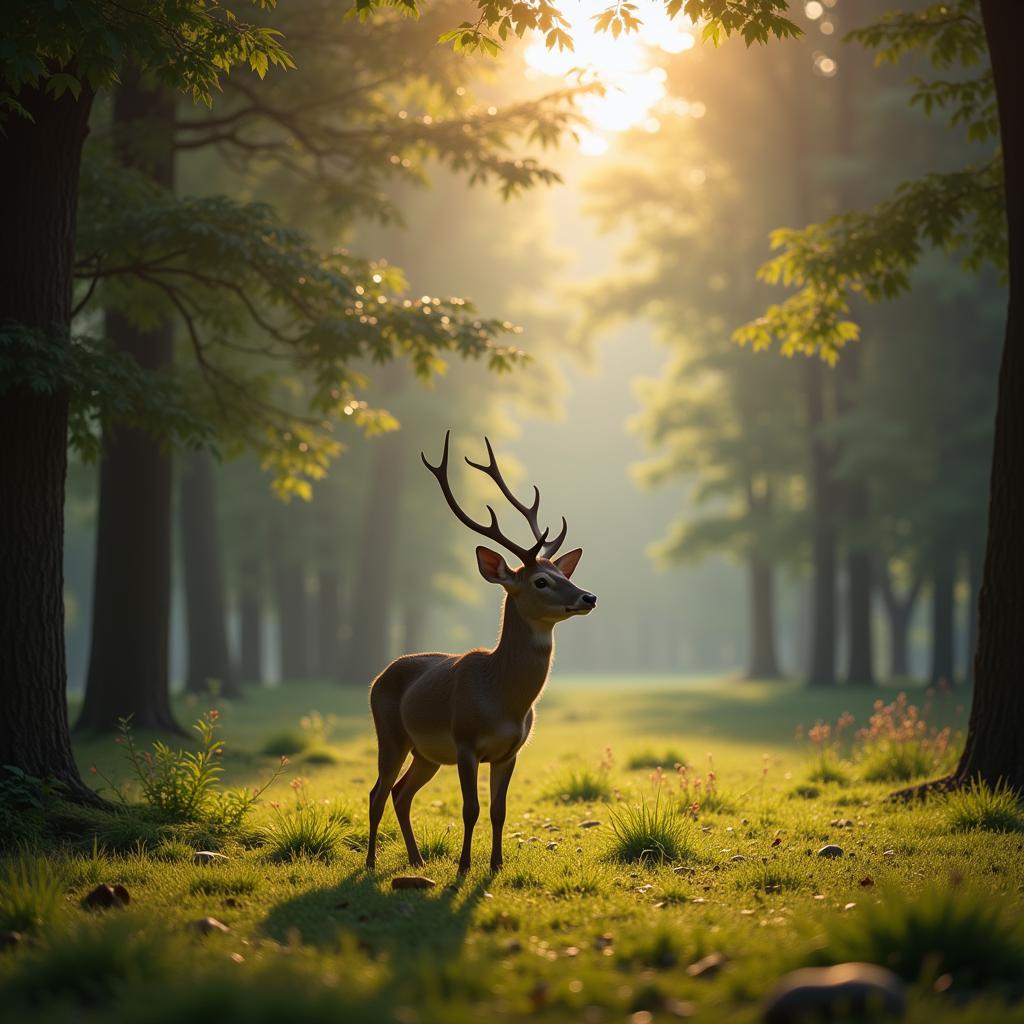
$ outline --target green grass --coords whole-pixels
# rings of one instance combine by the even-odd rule
[[[1002,784],[992,789],[979,780],[967,787],[946,797],[945,813],[951,829],[956,832],[968,832],[977,831],[1007,833],[1024,832],[1024,808],[1018,795]]]
[[[908,1024],[1024,1024],[1024,1009],[1011,980],[1024,975],[1017,921],[1024,917],[1024,836],[1008,827],[1017,811],[992,794],[954,796],[906,806],[885,801],[893,783],[862,781],[859,764],[848,766],[849,785],[810,782],[806,749],[792,740],[796,724],[833,720],[847,707],[864,723],[877,693],[809,691],[789,684],[625,679],[591,684],[554,676],[541,704],[535,737],[521,755],[509,794],[503,871],[490,874],[486,765],[481,772],[481,811],[471,872],[459,878],[454,858],[463,837],[458,773],[444,768],[415,800],[413,822],[435,889],[391,890],[392,877],[410,872],[391,808],[385,814],[376,873],[364,870],[367,794],[375,778],[375,748],[363,690],[303,684],[250,693],[236,705],[220,701],[226,786],[252,786],[268,776],[282,755],[261,753],[302,708],[317,707],[332,718],[329,762],[298,757],[254,811],[251,833],[214,832],[202,823],[163,825],[151,836],[152,820],[135,812],[115,819],[64,810],[49,816],[74,838],[67,850],[25,855],[31,874],[17,902],[34,935],[13,953],[0,953],[0,1006],[18,1024],[172,1024],[264,1024],[378,1020],[409,1024],[591,1021],[606,1024],[669,1024],[694,1004],[698,1021],[755,1024],[761,1001],[783,973],[795,967],[856,957],[889,963],[912,980]],[[686,752],[703,765],[709,752],[729,800],[685,816],[672,763],[655,789],[646,769],[617,770],[645,750]],[[607,795],[577,802],[563,800],[567,772],[601,762],[609,745],[614,753]],[[99,882],[126,885],[133,899],[128,910],[88,914],[79,900]],[[84,769],[93,762],[121,782],[119,749],[107,740],[88,740],[75,750]],[[729,963],[715,975],[691,977],[686,968],[711,952],[724,954]],[[200,937],[190,924],[211,914],[230,932]],[[193,864],[193,851],[214,848],[228,859],[211,867]],[[826,843],[839,844],[846,856],[830,861],[814,855]],[[951,975],[947,997],[934,993],[935,980]],[[180,720],[190,721],[204,708],[178,706]],[[301,813],[288,783],[301,776]]]
[[[660,767],[670,772],[676,764],[685,764],[686,760],[677,748],[662,748],[661,752],[651,747],[645,747],[630,754],[627,763],[628,770],[654,769]]]
[[[612,794],[607,772],[582,766],[568,769],[561,774],[550,788],[549,794],[565,802],[576,803],[590,803],[609,799]]]

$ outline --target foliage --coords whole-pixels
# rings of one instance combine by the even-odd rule
[[[247,65],[262,78],[270,67],[288,68],[294,66],[277,32],[239,17],[238,10],[273,7],[273,0],[255,0],[248,4],[171,2],[166,3],[143,0],[129,9],[99,0],[72,3],[38,3],[33,0],[15,0],[5,5],[2,22],[4,45],[0,53],[0,111],[28,116],[18,97],[24,88],[41,86],[56,99],[69,92],[76,100],[85,84],[95,90],[112,85],[125,61],[132,60],[155,75],[165,85],[188,92],[194,101],[210,105],[223,77],[235,66]]]
[[[850,317],[850,297],[859,295],[872,302],[891,299],[909,288],[912,271],[929,247],[962,250],[965,266],[975,270],[988,263],[1002,270],[1006,267],[1005,195],[1001,154],[993,151],[986,159],[959,170],[930,174],[900,186],[892,197],[867,210],[845,213],[801,229],[784,229],[773,233],[772,244],[780,252],[760,269],[763,281],[797,289],[795,293],[734,333],[736,340],[760,350],[777,343],[783,354],[816,354],[834,364],[843,345],[858,338],[859,327]],[[999,137],[991,70],[986,67],[973,78],[961,72],[987,62],[987,45],[975,0],[958,0],[953,4],[934,3],[919,11],[893,13],[851,34],[851,38],[876,51],[877,62],[895,63],[912,55],[920,55],[939,71],[955,70],[954,77],[929,82],[916,78],[912,102],[928,112],[950,110],[952,124],[964,128],[970,141],[990,144]]]
[[[953,832],[965,832],[980,831],[1002,833],[1013,833],[1024,832],[1024,807],[1019,794],[1003,782],[992,788],[979,778],[966,786],[955,789],[944,800],[943,812]]]
[[[63,793],[63,786],[55,780],[46,780],[37,778],[12,765],[0,766],[0,850],[17,848],[20,844],[32,840],[42,828],[44,817]]]
[[[289,813],[280,813],[267,837],[270,856],[279,860],[292,860],[308,858],[330,861],[337,857],[344,843],[345,833],[338,820],[321,807],[311,804],[304,804]]]
[[[271,735],[262,745],[261,752],[267,756],[290,757],[301,753],[311,746],[312,740],[307,732],[293,727],[287,727]]]
[[[283,755],[279,765],[262,784],[250,790],[222,790],[219,783],[223,768],[221,760],[225,743],[216,736],[220,712],[211,709],[192,726],[200,738],[198,751],[175,750],[160,740],[153,741],[152,751],[144,751],[137,746],[129,717],[119,719],[119,735],[116,742],[120,744],[133,781],[140,789],[144,805],[160,819],[177,822],[214,821],[228,829],[239,829],[262,795],[285,771],[289,759]],[[127,793],[94,766],[90,770],[104,779],[123,808],[131,805]]]
[[[38,854],[23,851],[18,855],[0,862],[0,931],[35,932],[50,923],[63,907],[65,878],[55,862]]]
[[[608,809],[613,836],[608,851],[612,859],[630,862],[671,862],[679,860],[692,852],[691,830],[685,818],[674,810],[668,802],[661,804],[660,792],[652,802],[643,797],[638,804],[622,804]]]
[[[652,747],[645,747],[630,754],[627,763],[628,770],[653,769],[668,766],[685,765],[685,759],[677,748],[666,748],[662,756]]]
[[[888,967],[909,982],[934,982],[939,976],[950,975],[952,991],[965,994],[979,990],[1019,993],[1024,967],[1024,933],[999,904],[967,888],[954,885],[928,891],[907,899],[894,894],[861,908],[857,914],[832,926],[818,962],[866,961]]]

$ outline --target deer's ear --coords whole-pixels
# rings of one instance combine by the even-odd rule
[[[582,556],[583,552],[583,548],[576,548],[558,557],[553,563],[556,567],[566,578],[570,578],[577,566]]]
[[[490,583],[505,584],[511,582],[513,575],[502,555],[484,546],[477,546],[476,553],[479,571],[483,578]]]

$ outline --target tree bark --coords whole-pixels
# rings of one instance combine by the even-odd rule
[[[775,608],[774,575],[772,566],[756,555],[751,555],[748,561],[750,600],[750,645],[747,675],[748,679],[762,679],[773,680],[781,677],[777,660],[775,636]]]
[[[936,557],[933,563],[932,582],[932,621],[930,682],[933,686],[943,683],[949,686],[954,686],[954,608],[955,564],[952,552],[948,549]]]
[[[86,732],[115,731],[119,719],[130,715],[135,727],[182,733],[172,714],[169,693],[168,660],[170,613],[172,530],[172,462],[157,438],[133,427],[113,426],[104,430],[101,459],[90,657],[83,707],[75,728]],[[166,189],[174,187],[174,154],[171,142],[176,98],[164,88],[147,86],[136,68],[125,68],[113,102],[113,133],[121,161],[140,168]],[[146,371],[165,371],[173,360],[173,327],[169,322],[147,331],[140,330],[119,312],[106,311],[106,335],[120,352],[133,357]]]
[[[984,541],[978,543],[971,543],[968,548],[967,557],[968,593],[965,670],[965,684],[972,685],[974,681],[974,660],[978,644],[978,601],[981,584],[984,559]]]
[[[423,634],[426,621],[425,609],[422,603],[413,600],[404,604],[402,615],[402,640],[401,647],[402,653],[416,653],[423,650]]]
[[[980,5],[990,52],[998,104],[1004,165],[1009,245],[1009,308],[999,381],[990,491],[987,544],[979,602],[978,645],[974,663],[975,683],[965,748],[953,778],[945,784],[962,784],[979,777],[993,785],[1002,780],[1019,790],[1024,789],[1024,648],[1019,639],[1024,612],[1024,485],[1024,375],[1024,77],[1020,74],[1018,41],[1024,37],[1024,5],[1010,0],[981,0]]]
[[[242,692],[232,668],[228,651],[223,558],[218,517],[212,457],[205,451],[187,453],[182,459],[181,474],[180,515],[187,632],[188,660],[186,688],[189,692],[204,693],[214,687],[223,696],[238,697]]]
[[[263,680],[262,651],[262,596],[259,581],[259,564],[257,558],[249,557],[242,561],[238,591],[239,633],[239,667],[238,678],[241,683],[260,685]]]
[[[340,601],[340,581],[338,572],[328,569],[321,569],[318,574],[317,613],[317,660],[316,669],[318,676],[327,679],[335,678],[341,668],[339,633],[341,624]]]
[[[871,606],[872,586],[871,555],[865,550],[856,547],[847,554],[847,568],[849,583],[849,658],[846,682],[850,685],[873,686],[875,682],[873,663],[873,636]],[[848,500],[853,502],[855,497],[851,495]],[[863,487],[858,485],[857,490],[863,491]]]
[[[0,468],[0,563],[3,579],[0,589],[0,765],[11,765],[37,777],[59,779],[73,798],[98,802],[96,795],[82,783],[72,754],[67,717],[63,587],[63,527],[69,395],[65,387],[50,392],[34,391],[26,384],[0,384],[0,434],[6,441]],[[5,235],[0,251],[0,333],[19,326],[67,345],[69,340],[78,183],[81,157],[93,95],[86,81],[77,100],[69,92],[56,100],[41,88],[25,88],[17,98],[32,117],[8,116],[0,140],[0,220]]]
[[[405,438],[396,431],[373,441],[375,448],[366,502],[358,571],[353,582],[351,655],[347,683],[354,685],[365,685],[386,667],[390,651],[389,632],[399,500],[402,486],[402,455]]]

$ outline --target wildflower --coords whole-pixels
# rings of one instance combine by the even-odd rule
[[[97,774],[98,772],[96,765],[91,765],[89,768],[89,772],[92,774]]]
[[[220,715],[219,710],[215,709],[211,709],[208,713],[208,719],[212,722],[217,721]]]
[[[285,755],[281,755],[280,762],[280,766],[283,767],[287,766],[290,762],[290,759]]]

